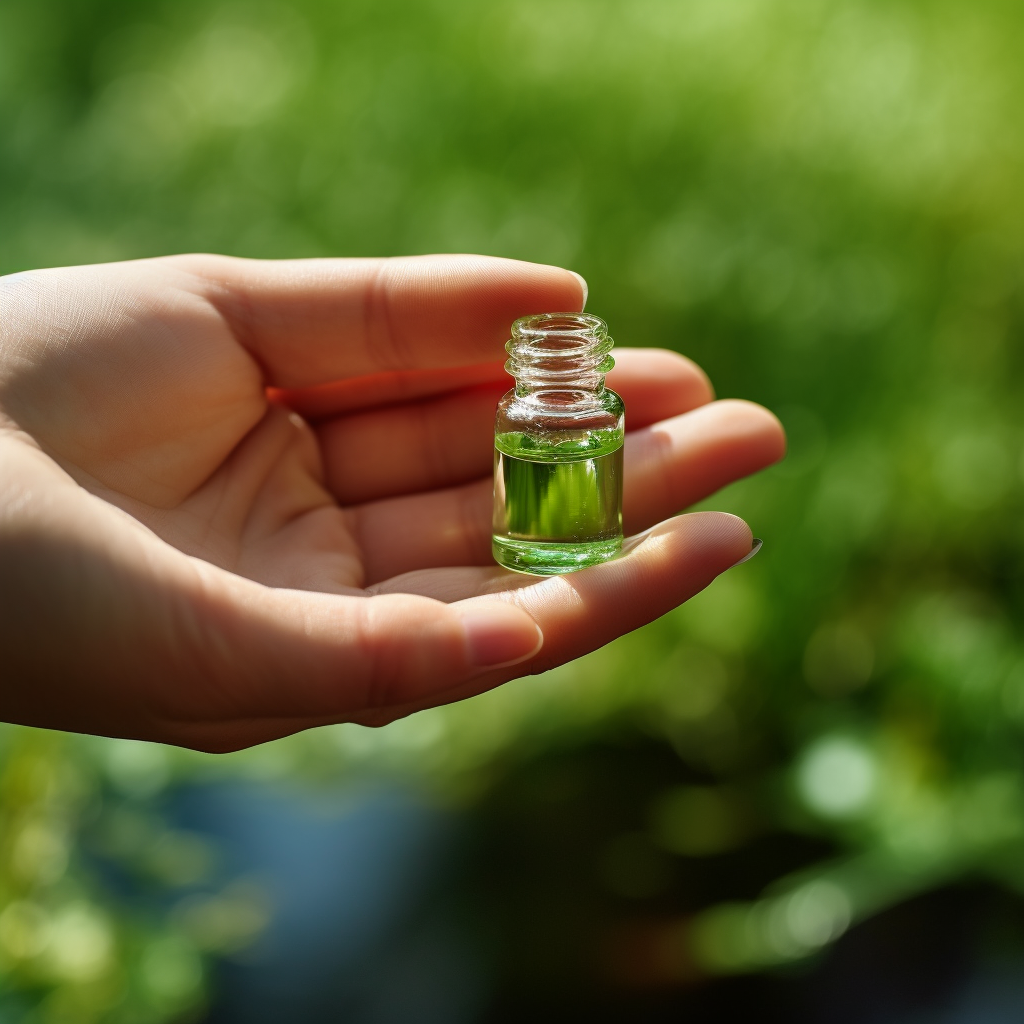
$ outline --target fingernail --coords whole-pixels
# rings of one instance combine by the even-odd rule
[[[569,271],[580,283],[582,290],[582,296],[581,311],[585,309],[589,291],[586,280],[578,273],[574,271]]]
[[[460,610],[463,621],[469,662],[478,668],[497,668],[516,664],[526,660],[538,652],[543,644],[543,634],[531,617],[519,609],[496,602],[491,602],[485,605],[468,605]]]
[[[738,562],[734,563],[734,566],[742,564],[752,559],[760,550],[763,544],[763,540],[759,538],[753,538],[751,550],[742,558]]]

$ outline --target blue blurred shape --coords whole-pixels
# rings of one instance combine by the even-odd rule
[[[191,787],[178,794],[176,824],[208,834],[221,847],[223,879],[252,878],[264,886],[272,908],[270,924],[254,945],[219,965],[212,989],[216,996],[206,1024],[255,1024],[293,1020],[309,1023],[344,1020],[349,1024],[397,1024],[415,1019],[420,1024],[458,1024],[476,1019],[483,992],[481,972],[468,940],[437,894],[445,865],[450,863],[460,835],[456,820],[407,790],[377,787],[343,795],[242,784]]]

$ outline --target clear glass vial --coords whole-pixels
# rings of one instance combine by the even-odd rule
[[[541,575],[563,574],[605,561],[619,552],[622,542],[622,498],[624,409],[621,397],[605,386],[605,376],[615,363],[610,354],[613,344],[604,322],[596,316],[580,313],[546,313],[522,318],[513,323],[506,368],[515,378],[516,387],[502,398],[496,412],[492,549],[496,562],[512,570]]]

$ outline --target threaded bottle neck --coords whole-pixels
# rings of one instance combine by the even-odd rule
[[[519,318],[512,326],[512,337],[505,347],[510,356],[505,369],[516,378],[516,393],[543,401],[545,395],[560,396],[559,404],[563,404],[569,393],[578,393],[582,402],[604,391],[605,376],[615,365],[610,354],[613,344],[605,323],[598,317],[583,313],[548,313]]]

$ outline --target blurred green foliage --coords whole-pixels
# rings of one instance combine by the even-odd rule
[[[200,249],[260,257],[474,251],[567,265],[588,277],[592,309],[608,321],[619,344],[672,346],[704,364],[722,394],[753,398],[776,408],[791,434],[789,459],[709,503],[747,516],[766,549],[684,608],[570,667],[373,732],[340,726],[223,759],[11,728],[0,734],[0,1005],[41,1021],[163,1021],[203,1003],[203,955],[234,948],[260,927],[259,894],[214,892],[147,913],[103,887],[92,859],[113,856],[165,894],[202,880],[207,851],[154,819],[146,801],[176,778],[245,773],[268,779],[304,774],[333,779],[368,773],[430,774],[441,791],[470,800],[500,765],[631,729],[669,743],[702,782],[662,794],[649,810],[649,838],[680,857],[712,857],[768,830],[818,835],[834,843],[836,858],[775,882],[757,901],[712,905],[662,936],[667,973],[751,971],[806,957],[876,910],[948,879],[981,873],[1024,891],[1024,647],[1020,634],[1024,560],[1024,236],[1021,7],[1006,0],[587,0],[366,0],[259,3],[2,0],[0,13],[0,271]]]

